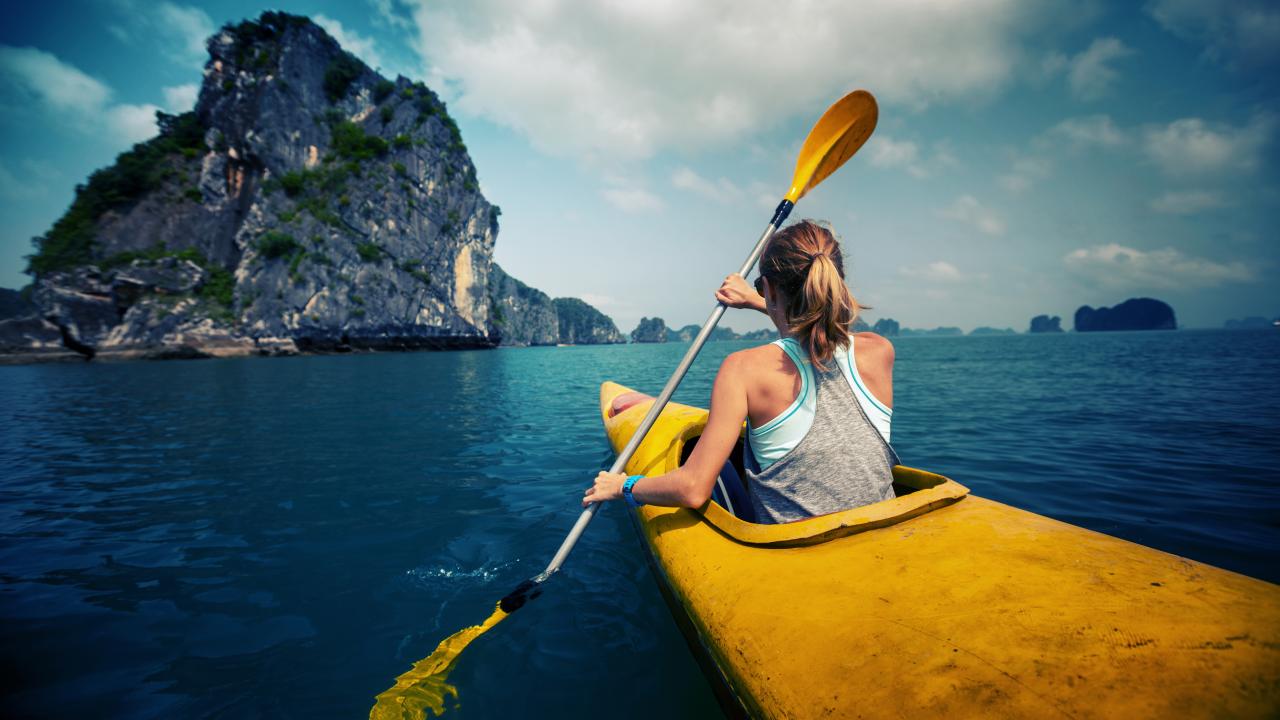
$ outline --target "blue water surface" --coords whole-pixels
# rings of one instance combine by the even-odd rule
[[[688,346],[669,344],[200,361],[0,367],[0,692],[6,717],[366,717],[374,696],[449,633],[487,617],[495,600],[544,566],[579,512],[577,500],[595,472],[612,461],[598,415],[598,384],[608,378],[654,393]],[[983,496],[1257,577],[1280,581],[1275,553],[1280,544],[1280,332],[1173,332],[897,339],[893,440],[905,463],[951,476]],[[557,716],[706,717],[719,711],[662,600],[621,506],[602,511],[547,593],[468,648],[451,679],[462,692],[457,717]],[[676,398],[704,406],[720,359],[745,343],[710,343]]]

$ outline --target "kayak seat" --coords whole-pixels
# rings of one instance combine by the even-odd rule
[[[748,522],[756,522],[752,504],[746,490],[744,467],[743,465],[745,444],[739,439],[725,464],[719,473],[712,492],[712,500],[738,518]],[[680,464],[684,465],[697,442],[698,437],[688,439],[683,450]]]
[[[747,522],[756,522],[752,504],[748,496],[741,476],[731,460],[726,462],[717,479],[713,489],[712,498],[732,514]]]

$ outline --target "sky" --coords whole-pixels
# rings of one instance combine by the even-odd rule
[[[625,333],[643,316],[661,316],[670,327],[701,323],[712,309],[714,288],[740,265],[790,184],[796,153],[813,123],[831,103],[855,87],[872,91],[880,104],[879,128],[856,156],[798,204],[791,218],[826,219],[842,240],[848,282],[870,321],[889,316],[910,327],[1026,327],[1033,314],[1061,315],[1066,328],[1079,305],[1110,306],[1134,296],[1169,301],[1184,327],[1219,327],[1227,318],[1280,315],[1280,168],[1280,6],[1260,0],[1158,0],[1106,3],[1087,0],[887,0],[840,2],[553,0],[440,2],[295,0],[268,5],[234,0],[201,3],[84,0],[12,4],[0,35],[0,286],[20,287],[32,240],[59,218],[88,174],[155,132],[154,111],[189,111],[201,84],[205,39],[219,27],[274,8],[312,17],[357,56],[386,75],[423,80],[447,102],[471,153],[484,195],[504,210],[494,258],[511,274],[551,295],[581,297],[612,316]],[[740,331],[767,326],[763,315],[734,310],[722,322]]]

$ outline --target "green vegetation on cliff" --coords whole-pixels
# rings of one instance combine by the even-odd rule
[[[150,140],[136,144],[129,150],[119,155],[114,164],[91,173],[87,183],[77,185],[75,197],[69,209],[46,234],[32,239],[36,251],[28,257],[27,273],[36,276],[94,262],[96,258],[94,246],[95,222],[107,211],[130,205],[157,188],[175,172],[174,163],[175,158],[193,157],[207,150],[203,139],[205,130],[192,111],[178,116],[156,111],[160,135]]]

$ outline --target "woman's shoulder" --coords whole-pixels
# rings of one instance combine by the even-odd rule
[[[786,353],[777,341],[736,351],[728,355],[722,363],[721,371],[736,372],[750,375],[760,370],[776,368],[780,360],[786,357]]]
[[[895,355],[895,349],[890,340],[873,332],[860,332],[853,335],[857,355],[867,360],[879,361],[892,365]]]

